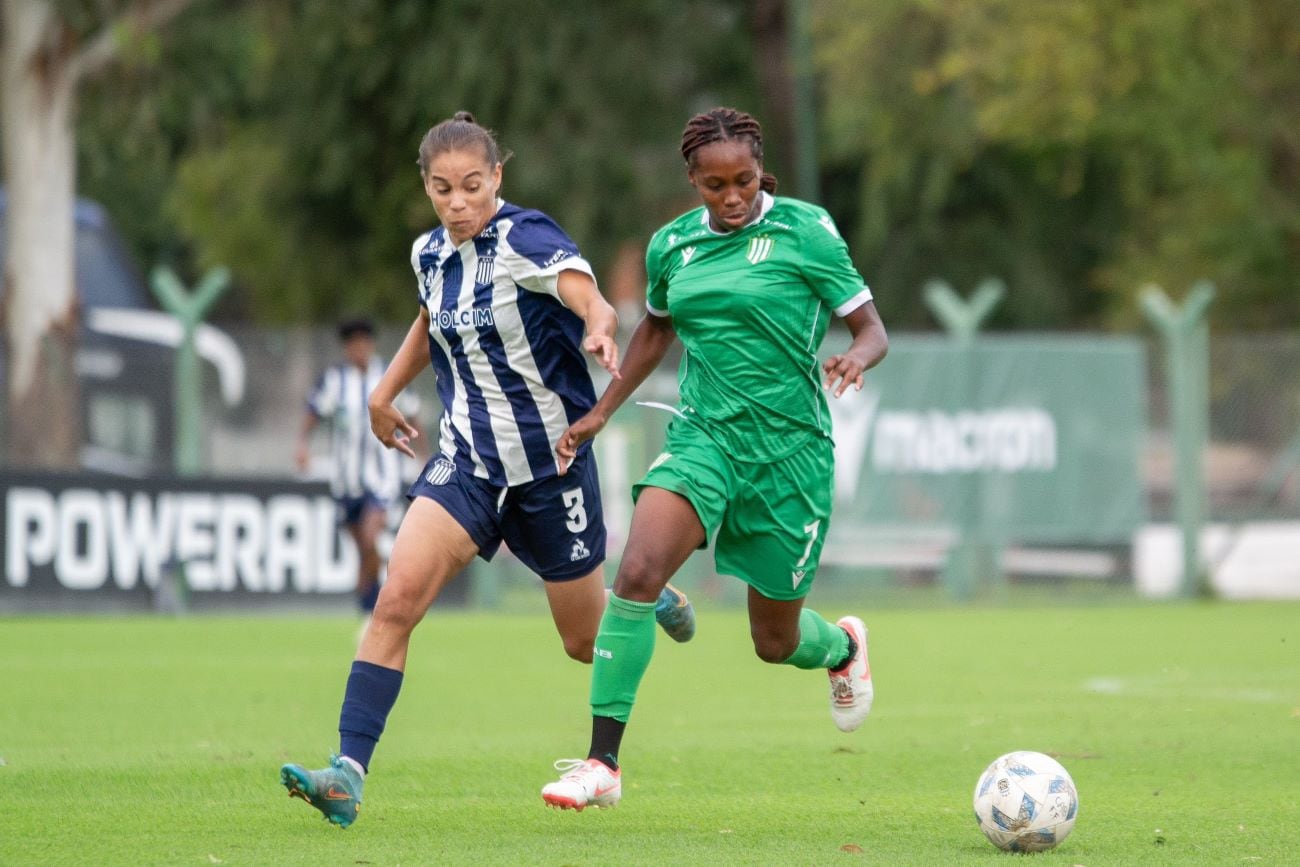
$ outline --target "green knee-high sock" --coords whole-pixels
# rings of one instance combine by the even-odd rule
[[[602,618],[595,645],[591,686],[592,715],[608,717],[624,722],[628,720],[640,682],[649,664],[655,644],[655,603],[629,601],[612,594]]]
[[[827,621],[816,612],[805,607],[800,614],[800,642],[794,653],[782,663],[802,669],[828,668],[842,661],[848,654],[848,636],[844,629]]]

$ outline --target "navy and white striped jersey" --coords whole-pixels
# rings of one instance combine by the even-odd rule
[[[364,372],[346,361],[330,367],[323,372],[308,400],[307,409],[330,426],[331,442],[331,493],[336,498],[357,498],[369,495],[386,502],[396,497],[402,486],[400,453],[386,448],[371,432],[368,407],[369,395],[379,382],[385,370],[385,362],[376,355]],[[418,399],[404,392],[396,405],[408,418],[418,411]]]
[[[510,486],[557,475],[554,447],[567,427],[591,409],[596,399],[582,344],[585,323],[558,299],[559,273],[570,268],[595,277],[570,237],[548,215],[498,200],[498,209],[479,235],[455,247],[441,226],[417,238],[410,258],[418,279],[419,300],[430,316],[429,348],[443,410],[439,448],[462,469],[497,485]]]

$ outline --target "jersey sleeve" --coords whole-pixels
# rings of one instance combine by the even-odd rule
[[[417,295],[419,304],[422,308],[427,305],[428,295],[427,282],[424,277],[420,261],[420,256],[434,232],[430,231],[419,236],[413,244],[411,250],[410,259],[417,283]]]
[[[667,278],[664,253],[665,249],[661,231],[653,236],[646,253],[647,289],[646,305],[648,312],[660,318],[669,317],[667,294]]]
[[[566,270],[577,270],[595,279],[591,266],[581,255],[576,244],[554,220],[539,212],[530,212],[520,216],[510,229],[498,251],[498,263],[507,268],[516,283],[529,291],[547,294],[559,299],[558,285],[559,275]]]
[[[848,248],[831,217],[823,210],[817,209],[815,222],[804,229],[802,268],[804,277],[816,295],[825,301],[840,317],[845,316],[873,298],[872,294],[850,259]]]
[[[308,397],[306,407],[309,412],[319,418],[325,418],[331,415],[337,410],[339,386],[338,379],[338,371],[332,367],[324,371],[320,376]]]

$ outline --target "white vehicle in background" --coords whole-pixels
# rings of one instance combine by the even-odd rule
[[[103,206],[80,198],[75,205],[75,271],[82,328],[76,362],[82,405],[80,463],[84,469],[136,476],[172,470],[175,445],[174,416],[174,363],[183,332],[178,319],[156,308],[152,294],[124,247]],[[215,368],[222,402],[233,407],[243,400],[246,376],[243,354],[235,342],[219,328],[203,324],[196,334],[196,352]],[[0,272],[5,263],[4,236],[7,198],[0,189]],[[4,353],[0,351],[0,384],[6,379]]]

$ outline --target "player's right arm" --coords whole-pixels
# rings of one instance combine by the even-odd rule
[[[579,447],[602,430],[614,413],[659,365],[676,338],[676,332],[667,310],[667,278],[664,267],[664,238],[665,230],[661,229],[651,240],[647,250],[646,261],[648,281],[647,294],[647,313],[638,324],[629,343],[618,376],[612,380],[592,410],[568,428],[557,443],[556,450],[560,475],[565,474]]]
[[[565,474],[579,447],[600,432],[614,413],[652,372],[657,368],[676,338],[676,332],[670,317],[660,317],[648,312],[637,326],[628,345],[618,379],[614,378],[591,410],[567,429],[558,442],[556,449],[560,475]]]
[[[419,432],[394,404],[398,396],[430,362],[427,349],[429,318],[427,310],[422,307],[398,351],[388,366],[382,378],[369,397],[368,407],[373,434],[388,448],[395,449],[412,458],[416,456],[409,443],[410,439],[418,438]]]

